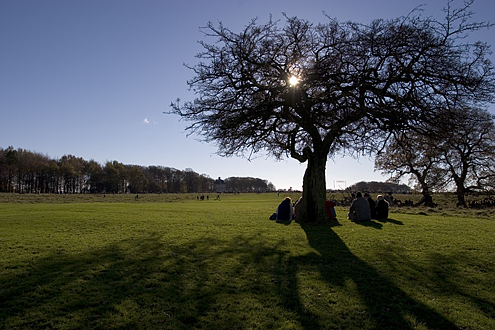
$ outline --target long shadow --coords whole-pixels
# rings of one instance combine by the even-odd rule
[[[283,241],[274,245],[261,237],[204,238],[180,244],[165,242],[159,234],[151,234],[144,237],[127,239],[111,243],[106,246],[78,253],[55,253],[26,265],[18,265],[12,274],[0,276],[0,329],[50,329],[54,328],[81,329],[223,329],[280,328],[281,320],[290,320],[297,327],[302,324],[306,329],[319,329],[317,317],[303,308],[299,303],[297,282],[293,272],[297,267],[291,260]]]
[[[384,223],[391,223],[397,225],[402,225],[404,224],[400,221],[388,218],[387,219],[383,219],[367,221],[356,221],[355,223],[362,226],[371,227],[377,229],[382,229]]]
[[[382,229],[383,225],[380,223],[373,220],[369,221],[357,221],[353,223],[355,223],[362,226],[375,228],[376,229]]]
[[[429,256],[431,262],[431,266],[426,266],[398,249],[391,253],[390,246],[383,251],[377,253],[381,260],[387,264],[390,269],[396,269],[394,265],[402,264],[401,274],[398,275],[427,286],[427,294],[433,297],[437,296],[441,297],[446,295],[458,297],[465,302],[466,305],[476,306],[479,317],[483,317],[489,320],[495,320],[495,305],[492,298],[491,300],[490,279],[483,276],[470,276],[466,277],[466,273],[477,274],[493,274],[495,270],[493,263],[488,263],[483,256],[476,256],[454,252],[450,255],[442,254],[432,251]]]
[[[321,260],[316,263],[324,280],[333,285],[343,286],[345,282],[349,280],[353,281],[360,296],[365,303],[376,325],[375,329],[413,329],[418,324],[424,324],[429,329],[447,330],[459,328],[436,311],[420,302],[413,299],[389,280],[378,273],[375,269],[353,254],[338,235],[332,230],[331,226],[302,224],[310,245],[321,254]],[[411,320],[416,320],[414,325]]]
[[[79,329],[233,329],[262,328],[328,329],[330,323],[336,328],[348,325],[307,307],[301,296],[303,282],[297,277],[300,270],[315,269],[321,276],[321,281],[333,286],[344,286],[352,280],[374,323],[366,328],[385,329],[414,329],[413,319],[431,329],[459,329],[455,325],[431,308],[413,299],[364,261],[354,255],[330,226],[302,225],[310,245],[318,252],[294,257],[288,247],[291,243],[280,241],[275,244],[262,236],[219,238],[207,237],[183,243],[165,242],[159,233],[115,242],[103,247],[77,253],[56,253],[13,269],[6,275],[0,276],[0,329],[47,329],[56,328]],[[493,316],[493,309],[480,299],[479,304]],[[340,302],[332,301],[329,306],[338,312]]]
[[[387,222],[397,225],[405,225],[401,221],[389,218],[385,219],[383,219],[375,220],[382,223],[387,223]]]

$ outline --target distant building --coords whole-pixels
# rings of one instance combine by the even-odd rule
[[[227,185],[224,180],[223,181],[220,177],[216,180],[215,181],[213,187],[215,192],[222,192],[226,191],[227,187]]]

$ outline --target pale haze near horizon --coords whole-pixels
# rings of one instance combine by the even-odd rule
[[[279,189],[302,189],[302,180],[306,164],[290,158],[278,162],[264,154],[256,155],[250,160],[240,157],[223,158],[217,155],[215,145],[198,142],[198,137],[192,135],[188,137],[184,130],[188,123],[173,115],[163,115],[175,99],[192,100],[194,95],[185,83],[194,73],[182,65],[196,63],[195,55],[203,50],[197,41],[214,42],[199,31],[208,21],[221,22],[236,33],[257,17],[259,23],[267,22],[270,16],[283,22],[282,13],[319,23],[328,20],[322,12],[341,21],[351,20],[365,24],[376,18],[394,18],[406,14],[425,1],[384,0],[378,1],[359,0],[339,1],[261,1],[257,0],[219,1],[0,1],[0,148],[11,146],[45,154],[54,159],[70,154],[102,163],[115,160],[125,164],[166,166],[182,170],[188,168],[211,177],[256,177],[270,181]],[[358,159],[337,155],[327,162],[327,188],[341,188],[362,181],[384,181],[388,178],[374,171],[373,160],[363,155]],[[474,1],[473,8],[475,21],[493,21],[495,2],[491,0]],[[441,19],[446,1],[434,0],[425,4],[423,15]],[[495,47],[495,39],[492,28],[471,34],[472,39],[484,41]],[[463,1],[454,1],[453,6],[461,6]]]

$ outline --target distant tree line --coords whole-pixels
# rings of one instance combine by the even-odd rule
[[[225,180],[226,186],[226,190],[230,192],[254,192],[275,191],[276,189],[272,183],[262,179],[257,178],[245,177],[230,177]]]
[[[353,191],[357,191],[373,193],[386,193],[390,192],[394,194],[406,194],[411,193],[411,188],[404,184],[399,184],[388,182],[380,182],[374,181],[368,182],[362,181],[357,183],[356,183],[348,188],[348,190]]]
[[[0,148],[0,192],[35,193],[184,193],[201,193],[212,192],[215,180],[205,174],[199,174],[188,168],[183,171],[173,168],[161,166],[148,166],[128,165],[115,161],[109,161],[102,165],[93,160],[87,160],[71,155],[65,155],[57,160],[43,154],[22,149],[15,149],[11,146],[5,149]],[[227,184],[227,191],[244,192],[275,190],[274,185],[266,180],[255,178],[244,178],[232,177],[225,180]]]

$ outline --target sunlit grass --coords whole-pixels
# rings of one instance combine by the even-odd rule
[[[492,218],[466,214],[461,217],[444,210],[431,212],[426,209],[392,210],[390,219],[361,225],[344,220],[346,209],[338,206],[339,227],[277,223],[267,219],[284,196],[270,195],[221,195],[221,200],[196,201],[196,196],[141,195],[137,201],[131,195],[122,203],[115,195],[111,201],[77,202],[65,200],[46,203],[20,201],[0,204],[0,329],[110,329],[393,329],[495,329],[495,241],[495,226]]]

